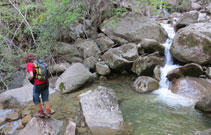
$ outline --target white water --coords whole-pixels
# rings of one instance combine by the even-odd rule
[[[165,66],[160,68],[161,72],[160,88],[152,93],[158,94],[158,96],[155,100],[163,103],[173,107],[178,106],[188,106],[192,105],[195,101],[192,99],[187,98],[173,93],[169,89],[170,83],[166,77],[169,72],[179,67],[179,65],[174,65],[173,62],[172,57],[169,50],[170,50],[171,45],[173,37],[174,39],[175,33],[173,27],[169,24],[165,23],[161,23],[161,26],[165,29],[168,34],[168,38],[169,37],[163,45],[165,48]]]

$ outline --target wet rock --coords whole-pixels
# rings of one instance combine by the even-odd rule
[[[21,122],[18,126],[17,130],[20,130],[24,128],[24,124],[23,126]]]
[[[172,81],[172,80],[187,76],[194,77],[198,77],[203,74],[203,70],[201,66],[195,63],[190,63],[192,64],[187,64],[181,67],[177,68],[172,71],[169,72],[167,76],[168,80]]]
[[[204,131],[198,131],[194,134],[197,135],[210,135],[211,133],[211,129],[208,129]]]
[[[106,62],[97,62],[96,65],[96,72],[101,75],[107,75],[111,73],[111,71],[109,67],[107,67],[109,66],[104,63]]]
[[[68,68],[70,67],[70,64],[68,63],[59,63],[61,64],[56,64],[49,66],[49,72],[53,74],[57,74],[62,73]]]
[[[134,61],[133,65],[131,70],[139,76],[142,75],[152,75],[153,73],[154,68],[158,65],[161,66],[165,65],[164,64],[164,58],[158,56],[157,53],[155,53],[145,56],[141,56]]]
[[[173,81],[170,88],[172,92],[183,96],[195,99],[200,99],[206,96],[211,95],[211,90],[210,92],[211,86],[211,84],[209,80],[200,78],[189,77],[185,77]]]
[[[210,54],[211,46],[210,48],[211,41],[211,23],[197,23],[188,26],[178,31],[175,36],[173,40],[173,42],[170,51],[173,57],[179,61],[183,63],[190,63],[192,62],[200,64],[207,64],[211,63],[211,52]]]
[[[176,27],[176,31],[180,29],[181,28],[183,28],[191,24],[197,23],[198,22],[199,12],[197,11],[192,11],[184,13],[182,15],[177,22]]]
[[[211,110],[211,96],[208,96],[204,97],[201,99],[195,104],[195,108],[204,112],[209,112],[210,114]]]
[[[123,118],[118,104],[115,98],[116,98],[115,95],[114,91],[111,89],[100,86],[98,88],[92,91],[91,90],[87,92],[80,95],[80,102],[82,109],[83,114],[86,122],[93,135],[108,135],[110,131],[117,131],[120,127],[123,122]],[[101,134],[99,133],[100,131],[101,133]]]
[[[140,93],[152,92],[153,91],[159,88],[159,82],[153,78],[151,77],[145,76],[141,76],[139,77],[135,80],[135,81],[133,85],[136,91]]]
[[[122,57],[123,53],[119,48],[113,48],[109,49],[103,56],[103,59],[110,68],[115,69],[119,69],[123,67],[125,67],[129,65],[131,65],[132,61],[128,61],[128,60]]]
[[[142,47],[145,49],[145,53],[152,53],[158,51],[160,55],[164,55],[165,47],[162,45],[157,41],[153,39],[146,39],[146,38],[142,40],[141,43]]]
[[[98,45],[102,52],[106,51],[107,50],[114,45],[114,42],[108,37],[105,36],[101,37],[97,39],[96,40],[97,45]]]
[[[82,56],[81,54],[75,45],[71,45],[63,42],[58,42],[56,46],[53,49],[53,50],[58,57],[62,56],[62,58],[66,61],[71,63],[72,62],[81,62],[82,60]]]
[[[27,114],[29,115],[24,116],[21,122],[22,122],[22,125],[25,126],[32,118],[31,114]]]
[[[161,77],[161,73],[160,69],[161,67],[160,66],[156,66],[153,71],[154,73],[154,78],[159,81],[160,81]]]
[[[67,93],[72,92],[76,90],[84,85],[88,82],[94,79],[94,78],[93,74],[89,72],[89,71],[83,64],[79,63],[74,63],[76,64],[73,64],[60,76],[56,82],[56,88],[54,89],[61,91],[63,93]]]
[[[95,65],[97,61],[95,57],[93,56],[86,58],[84,62],[84,65],[90,69],[92,71],[96,70],[95,69]]]
[[[17,112],[10,114],[7,115],[6,120],[7,121],[14,121],[19,119],[20,118],[20,114]]]
[[[145,38],[155,39],[156,40],[160,42],[164,42],[166,40],[167,36],[167,34],[163,28],[156,22],[152,19],[137,14],[127,13],[129,14],[125,14],[118,18],[118,21],[112,18],[108,20],[107,20],[102,24],[101,31],[102,31],[112,39],[112,40],[121,44],[124,44],[130,42],[139,42]]]
[[[22,129],[18,135],[33,135],[31,134],[36,135],[58,135],[61,127],[63,123],[62,121],[59,121],[55,119],[49,118],[51,119],[47,119],[37,118],[35,117],[31,119],[31,120],[26,126],[23,130]]]
[[[93,56],[96,58],[97,58],[99,57],[101,52],[97,45],[94,41],[90,39],[85,39],[87,40],[79,40],[74,43],[75,46],[77,46],[82,54],[83,58],[87,58]]]
[[[70,121],[69,122],[67,126],[66,125],[66,130],[64,135],[75,135],[76,129],[76,124],[74,122]]]

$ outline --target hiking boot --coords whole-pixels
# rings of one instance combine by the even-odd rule
[[[45,112],[45,116],[49,118],[51,115],[51,110],[49,110]]]
[[[32,116],[37,117],[44,118],[45,116],[45,115],[43,111],[39,111]]]

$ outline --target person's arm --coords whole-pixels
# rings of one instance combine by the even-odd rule
[[[32,71],[28,72],[29,77],[28,78],[29,80],[33,79],[34,75]]]

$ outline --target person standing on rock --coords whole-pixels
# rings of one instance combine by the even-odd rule
[[[44,80],[39,80],[38,74],[36,72],[35,66],[35,62],[38,60],[35,54],[33,53],[27,53],[23,58],[23,59],[26,64],[26,68],[29,78],[28,76],[29,81],[33,84],[33,101],[37,108],[38,112],[33,115],[36,117],[40,117],[42,118],[46,116],[46,117],[50,117],[51,113],[51,110],[49,106],[49,84],[48,79]],[[42,102],[44,102],[44,105],[46,110],[45,114],[41,104],[40,96],[41,94]]]

